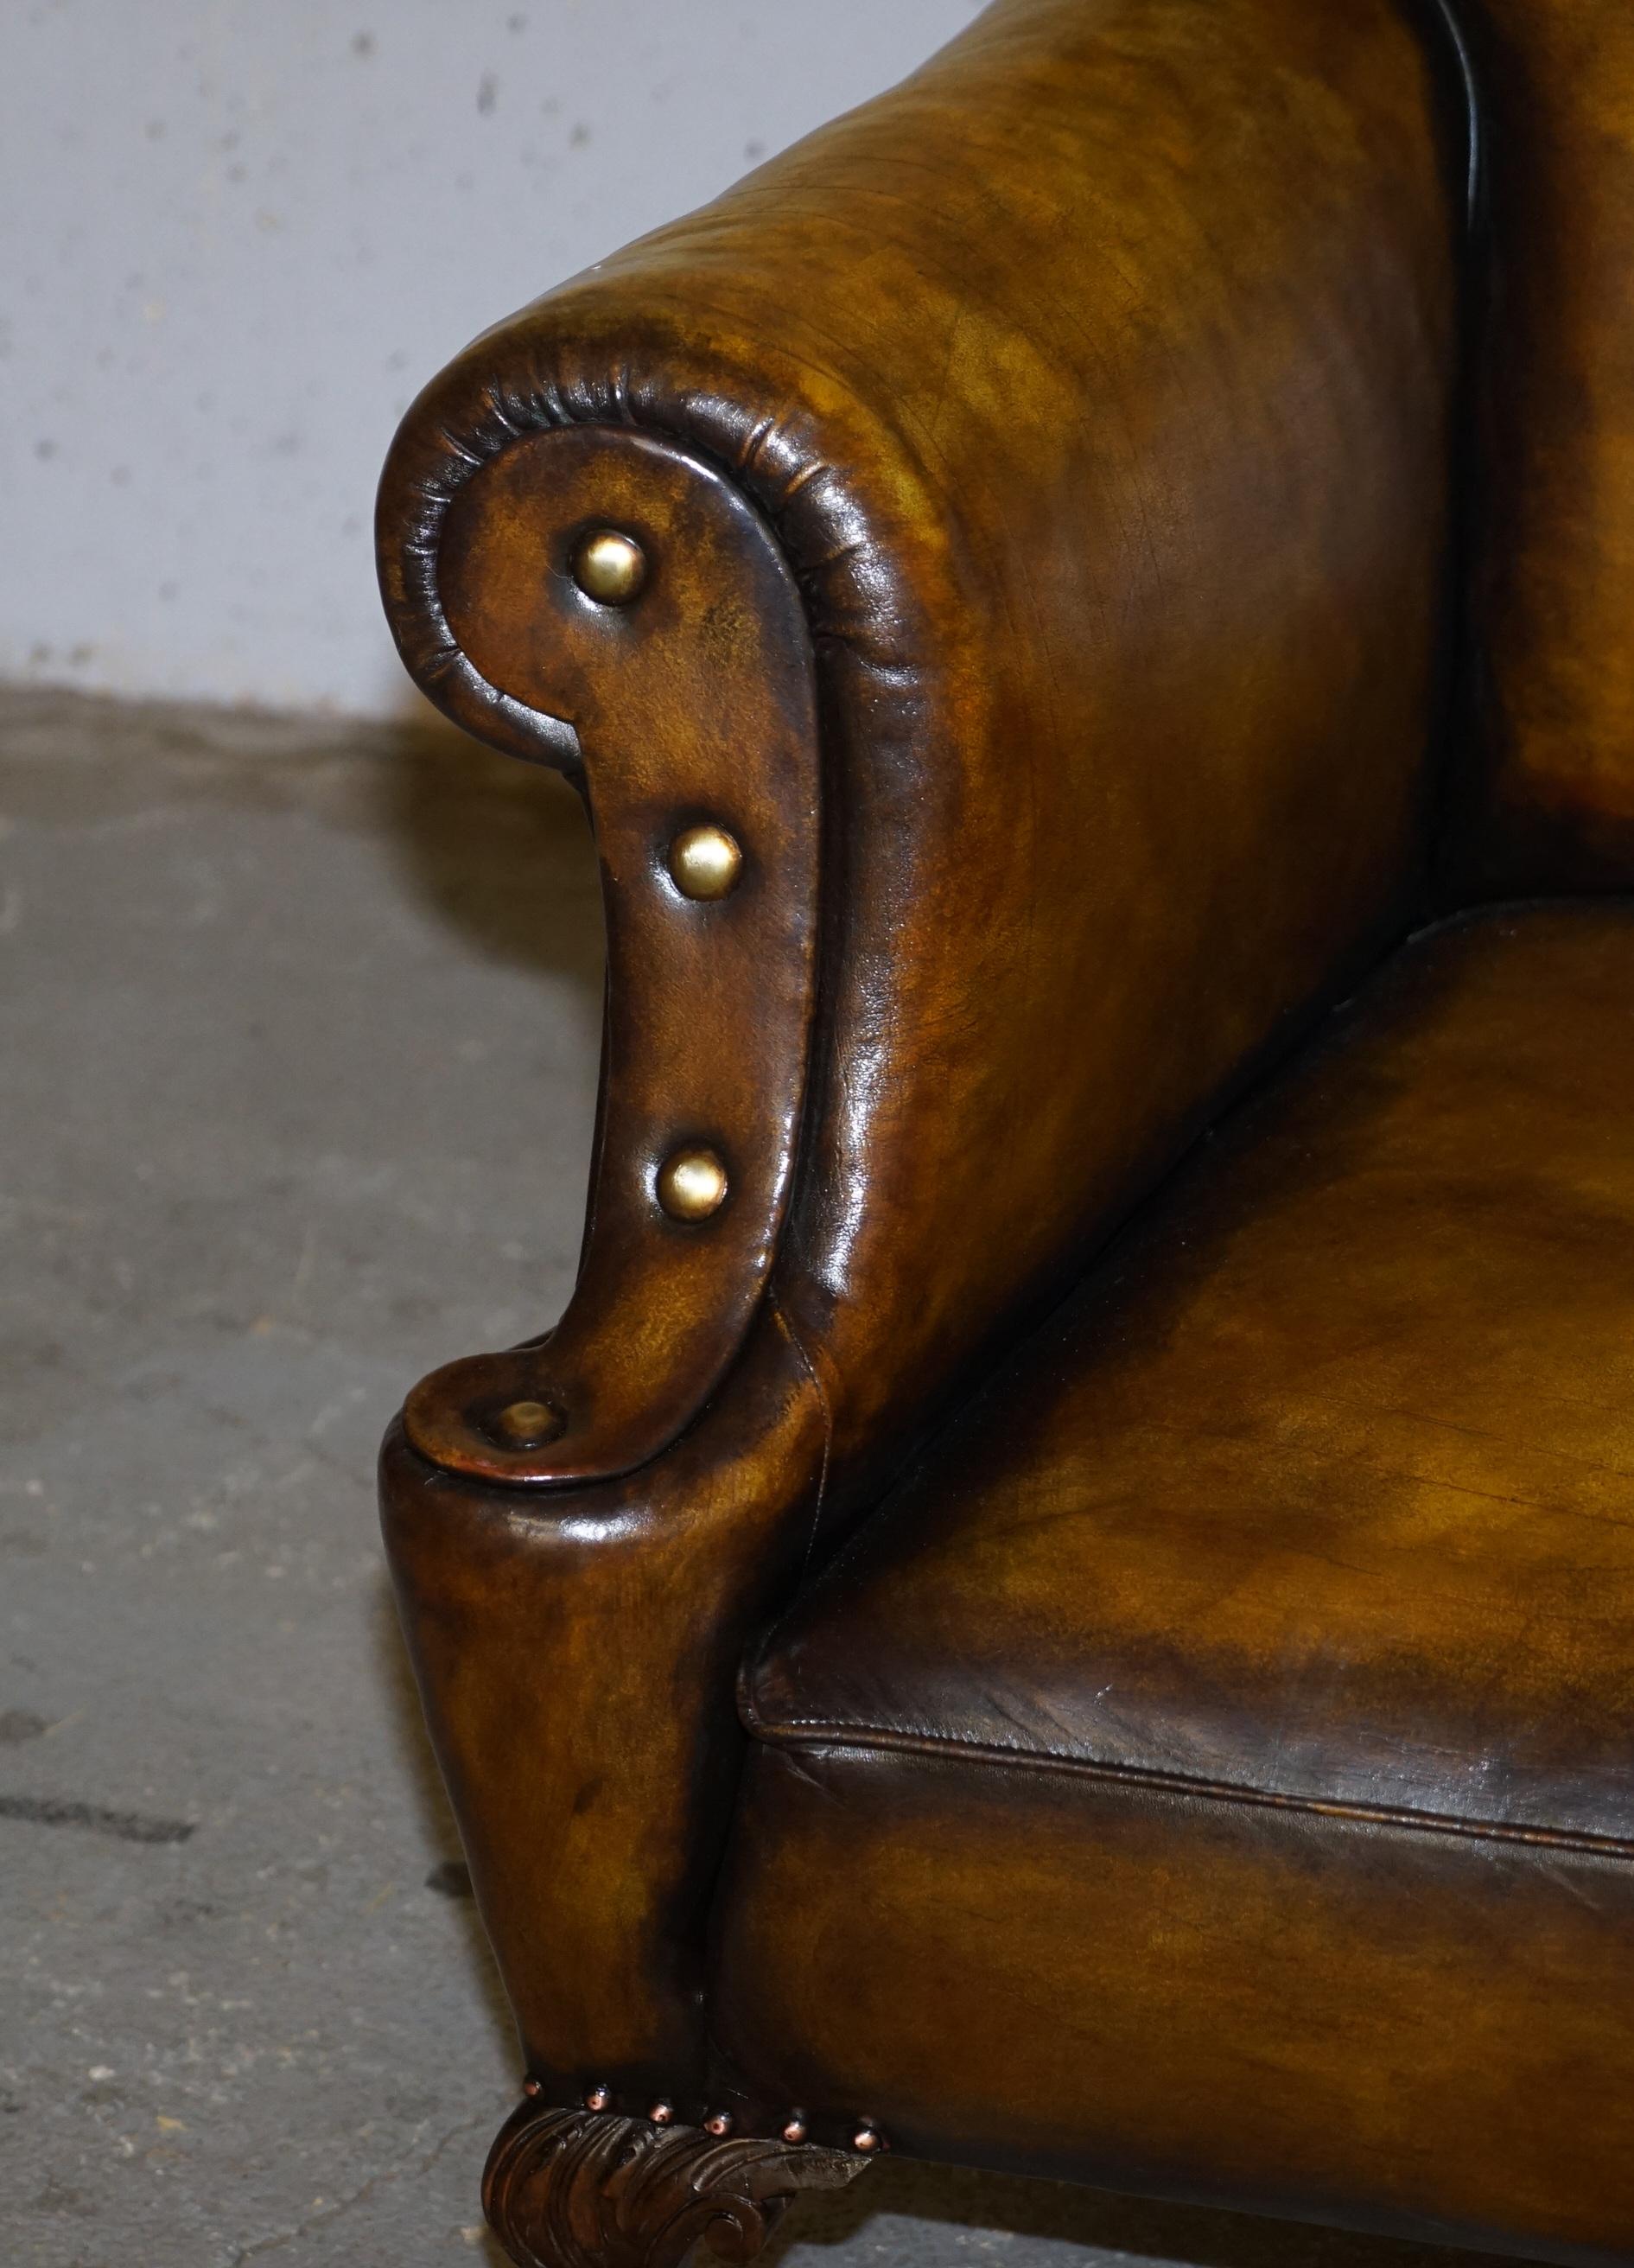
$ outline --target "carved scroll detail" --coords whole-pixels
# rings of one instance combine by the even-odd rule
[[[697,2127],[654,2125],[645,2120],[577,2110],[541,2110],[525,2102],[497,2136],[484,2175],[483,2202],[489,2220],[517,2268],[677,2268],[700,2240],[724,2261],[749,2262],[760,2252],[792,2198],[801,2191],[845,2187],[869,2161],[835,2151],[751,2138],[718,2139]]]

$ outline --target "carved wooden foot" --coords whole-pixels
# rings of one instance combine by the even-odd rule
[[[483,2203],[489,2220],[517,2268],[677,2268],[700,2239],[727,2262],[748,2262],[759,2253],[791,2198],[801,2191],[843,2187],[869,2163],[862,2156],[769,2139],[715,2138],[701,2129],[575,2109],[539,2109],[525,2102],[500,2132],[490,2154],[483,2181]]]

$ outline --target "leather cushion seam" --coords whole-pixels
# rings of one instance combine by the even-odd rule
[[[751,1704],[742,1713],[750,1735],[769,1746],[869,1749],[944,1760],[953,1757],[1082,1777],[1225,1803],[1287,1810],[1409,1830],[1569,1851],[1624,1861],[1634,1860],[1634,1838],[1600,1835],[1588,1830],[1550,1828],[1290,1793],[1104,1760],[1059,1756],[960,1738],[799,1719],[774,1729],[757,1718]]]

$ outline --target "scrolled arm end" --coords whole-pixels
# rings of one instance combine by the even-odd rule
[[[453,1362],[420,1384],[406,1406],[408,1441],[435,1464],[472,1477],[517,1484],[577,1484],[623,1473],[660,1453],[699,1407],[739,1349],[764,1285],[786,1207],[804,1088],[814,976],[819,801],[813,659],[799,595],[774,536],[743,493],[695,451],[627,426],[548,423],[493,445],[475,413],[463,444],[431,410],[412,414],[382,491],[387,606],[408,666],[456,719],[513,752],[558,763],[582,778],[602,865],[609,950],[603,1090],[585,1243],[576,1292],[556,1329],[539,1344]],[[437,478],[420,461],[440,434],[444,454]]]

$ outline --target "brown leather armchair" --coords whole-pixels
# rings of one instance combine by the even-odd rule
[[[554,1333],[448,1366],[416,1388],[383,1453],[386,1534],[427,1712],[522,2037],[527,2091],[489,2162],[488,2210],[517,2262],[659,2268],[702,2235],[746,2258],[791,2193],[848,2179],[886,2148],[1586,2263],[1634,2259],[1634,11],[1614,1],[1329,0],[1002,0],[913,79],[479,339],[410,410],[384,475],[379,526],[386,605],[409,669],[461,725],[581,784],[603,861],[609,943],[602,1100],[580,1279]]]

